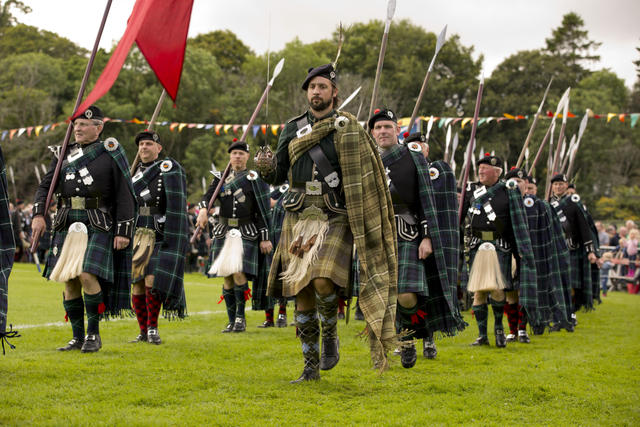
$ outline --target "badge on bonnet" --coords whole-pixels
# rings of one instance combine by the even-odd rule
[[[93,115],[93,114],[92,110],[88,109],[84,112],[84,116],[88,119],[91,119]]]

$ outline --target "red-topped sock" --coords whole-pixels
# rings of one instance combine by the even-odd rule
[[[148,314],[147,324],[147,328],[158,328],[158,318],[160,310],[162,305],[162,301],[158,297],[153,291],[152,288],[145,287],[146,293],[146,299]]]
[[[269,322],[273,323],[274,315],[274,309],[272,308],[265,310],[265,313],[266,321]]]
[[[132,294],[132,303],[136,316],[140,328],[141,334],[146,335],[147,331],[147,321],[148,315],[146,299],[146,294],[138,294],[140,295]]]
[[[506,303],[504,309],[504,311],[507,315],[508,322],[509,326],[510,334],[517,335],[519,315],[518,314],[518,304],[512,304]]]

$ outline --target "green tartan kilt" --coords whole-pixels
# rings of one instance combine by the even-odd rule
[[[56,264],[63,247],[64,241],[67,235],[68,227],[75,222],[82,222],[87,226],[88,232],[88,242],[84,257],[82,272],[90,273],[107,282],[114,283],[113,254],[113,237],[110,233],[99,230],[91,226],[89,220],[86,210],[79,210],[71,209],[68,214],[63,230],[55,232],[51,249],[48,254],[44,271],[42,275],[48,279]]]
[[[249,281],[255,280],[259,272],[259,238],[254,241],[243,238],[242,237],[243,249],[243,272]],[[214,237],[212,246],[209,266],[212,265],[216,258],[220,253],[224,245],[225,237],[219,238]]]
[[[505,291],[517,290],[516,284],[512,278],[512,251],[499,248],[494,241],[487,241],[493,244],[496,248],[497,257],[506,287]],[[480,241],[475,247],[470,249],[469,256],[468,272],[470,274],[476,254],[480,245],[486,241]]]
[[[422,295],[428,295],[428,288],[426,282],[425,261],[418,258],[421,239],[418,235],[413,241],[408,241],[398,237],[398,293],[414,293]]]
[[[322,246],[318,251],[318,257],[310,267],[308,276],[309,281],[316,278],[327,278],[341,288],[346,288],[349,281],[349,275],[352,268],[352,254],[353,238],[346,215],[331,213],[325,207],[320,195],[320,200],[314,200],[314,197],[308,197],[305,201],[305,208],[307,204],[307,199],[310,204],[315,201],[316,206],[320,205],[325,213],[330,214],[328,231]],[[293,228],[298,218],[299,213],[286,211],[279,243],[273,259],[269,276],[267,294],[276,297],[283,296],[288,297],[297,295],[310,282],[291,284],[283,283],[279,276],[287,267],[288,263],[292,256],[288,250],[294,240]]]
[[[571,267],[570,270],[570,276],[571,288],[576,289],[581,289],[588,286],[591,289],[591,273],[590,264],[588,260],[586,252],[581,246],[580,248],[574,250],[574,249],[569,250]]]

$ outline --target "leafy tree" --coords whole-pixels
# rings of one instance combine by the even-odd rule
[[[546,39],[546,50],[553,55],[561,57],[570,65],[577,68],[584,62],[596,62],[600,60],[600,56],[592,53],[591,51],[598,49],[601,43],[589,39],[588,32],[584,27],[584,20],[577,14],[572,12],[563,16],[562,25],[552,31],[552,37]]]
[[[0,0],[0,34],[4,33],[5,29],[12,26],[16,24],[16,19],[11,12],[11,9],[17,9],[26,14],[31,12],[31,8],[29,6],[25,5],[23,1],[17,0],[6,0],[2,1]]]
[[[636,81],[633,87],[633,90],[630,98],[629,109],[632,112],[640,112],[640,59],[633,62],[636,67],[636,71],[637,75]],[[636,50],[640,53],[640,48],[636,46]]]
[[[215,57],[221,69],[227,72],[239,72],[247,57],[254,54],[231,30],[217,30],[204,34],[200,34],[193,38],[188,40],[188,49],[197,48],[205,50]]]
[[[42,53],[60,59],[68,59],[74,57],[87,55],[87,50],[80,47],[66,38],[60,36],[54,33],[31,26],[23,24],[18,24],[4,30],[0,39],[0,57],[4,57],[16,54],[35,52]]]

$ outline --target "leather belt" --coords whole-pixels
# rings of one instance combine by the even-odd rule
[[[495,231],[479,231],[475,230],[471,232],[473,236],[486,241],[493,241],[498,239],[501,237],[500,234]]]
[[[219,223],[228,226],[233,227],[237,227],[243,225],[248,224],[253,222],[252,218],[248,217],[244,218],[235,218],[219,217]]]
[[[319,181],[312,181],[300,182],[294,181],[290,187],[289,186],[289,191],[296,192],[300,192],[305,193],[311,195],[321,195],[333,191],[327,183]]]
[[[74,196],[72,197],[64,197],[60,198],[60,204],[62,208],[79,209],[79,210],[88,209],[97,209],[106,207],[106,205],[101,202],[100,198],[94,197],[82,197]]]

